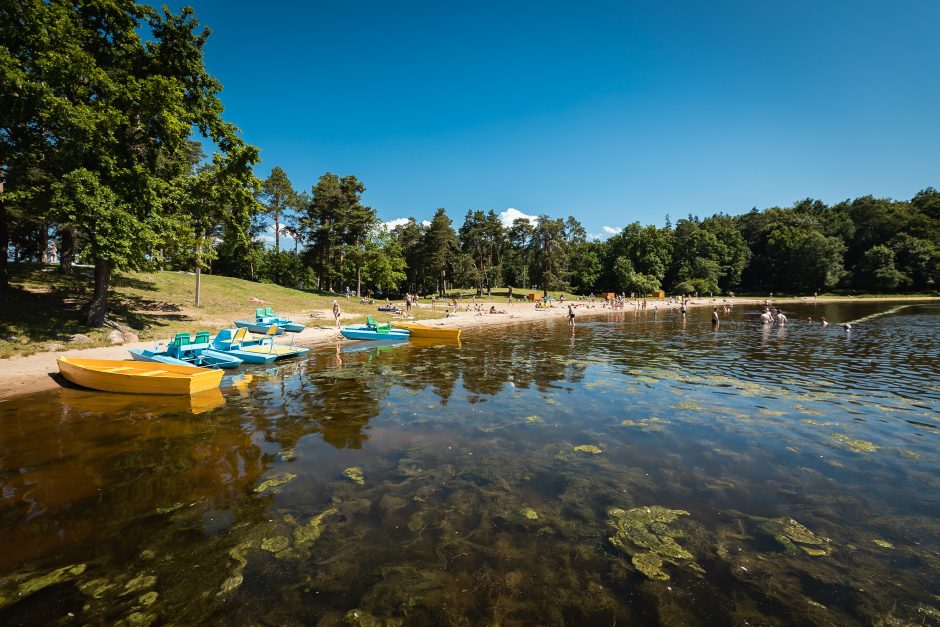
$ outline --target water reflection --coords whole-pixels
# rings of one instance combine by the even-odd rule
[[[488,623],[601,624],[923,623],[940,616],[933,586],[940,578],[937,428],[940,424],[938,306],[910,306],[879,317],[891,304],[794,306],[786,329],[759,326],[755,308],[735,308],[713,330],[708,309],[681,315],[629,311],[579,319],[575,328],[549,322],[467,333],[463,344],[337,345],[311,352],[309,360],[250,371],[251,381],[225,390],[222,404],[175,406],[138,399],[63,390],[0,404],[0,578],[0,623],[57,622],[70,610],[82,620],[358,624],[389,619],[414,624]],[[848,337],[835,322],[864,318]],[[828,329],[805,320],[823,315],[834,322]]]

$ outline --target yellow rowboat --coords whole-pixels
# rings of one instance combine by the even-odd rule
[[[416,323],[396,322],[392,322],[394,327],[409,330],[411,338],[420,339],[450,340],[455,341],[460,339],[461,329],[457,328],[433,327]]]
[[[88,359],[69,357],[60,357],[57,361],[61,375],[71,382],[84,387],[103,391],[125,393],[174,395],[190,395],[219,387],[223,374],[222,370],[216,370],[187,366],[149,362]]]

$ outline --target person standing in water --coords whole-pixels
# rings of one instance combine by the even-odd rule
[[[575,319],[576,315],[574,311],[573,306],[574,305],[570,304],[568,306],[568,319],[569,325],[573,326],[575,323]]]
[[[341,313],[340,307],[337,300],[334,299],[332,305],[332,312],[334,316],[335,322],[335,327],[337,328],[341,327],[339,322]]]
[[[714,307],[711,319],[711,323],[714,328],[718,327],[720,323],[719,318],[717,307]]]

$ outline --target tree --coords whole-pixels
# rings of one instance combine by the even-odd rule
[[[285,213],[297,205],[296,192],[293,188],[289,179],[283,169],[276,165],[261,186],[261,199],[265,210],[264,214],[269,216],[274,220],[275,252],[280,252],[279,240],[281,229],[281,220]]]
[[[530,245],[532,252],[530,259],[532,279],[543,289],[543,295],[547,296],[549,290],[564,290],[570,287],[568,281],[570,274],[568,267],[568,256],[565,223],[563,219],[553,219],[546,215],[540,215],[533,230]]]
[[[471,270],[470,274],[472,279],[476,284],[478,294],[482,294],[485,288],[488,292],[497,281],[500,274],[500,267],[505,241],[505,235],[498,217],[492,209],[488,212],[477,210],[467,212],[464,223],[458,232],[462,250],[468,257]]]
[[[407,277],[405,272],[406,264],[400,241],[382,228],[375,228],[366,243],[366,253],[363,274],[367,283],[377,290],[392,290],[397,288]]]
[[[647,294],[660,289],[660,282],[655,276],[636,272],[630,259],[624,256],[616,258],[613,269],[619,291],[641,294]]]
[[[196,175],[183,179],[179,188],[182,192],[177,195],[180,213],[189,219],[195,260],[196,281],[195,294],[195,307],[201,306],[201,274],[215,255],[212,241],[224,225],[240,245],[247,246],[249,235],[243,225],[250,224],[253,215],[263,209],[255,199],[261,184],[251,169],[260,160],[257,148],[237,143],[229,147],[228,154],[215,153],[212,164],[203,165]]]
[[[447,280],[449,273],[453,271],[455,260],[459,251],[459,242],[452,226],[452,222],[443,208],[438,208],[425,234],[423,249],[430,275],[434,277],[436,291],[439,295],[444,296],[447,288]]]
[[[29,181],[25,173],[37,165],[57,183],[47,188],[56,203],[44,203],[42,188],[27,184],[16,190],[18,211],[49,208],[56,216],[67,216],[66,232],[73,232],[95,268],[95,289],[88,315],[89,325],[103,324],[108,311],[108,289],[113,269],[144,267],[153,262],[152,250],[161,238],[172,238],[179,219],[163,201],[172,195],[172,185],[188,172],[189,135],[194,128],[214,141],[224,154],[236,144],[236,128],[221,119],[220,84],[206,72],[202,52],[210,31],[200,29],[192,9],[186,7],[178,14],[130,2],[107,1],[94,3],[34,2],[4,3],[0,19],[3,44],[0,48],[0,108],[3,112],[0,157],[12,180]],[[103,219],[113,219],[118,223],[109,235],[100,229]],[[151,40],[143,42],[141,32],[149,32]]]
[[[861,261],[855,269],[856,283],[860,286],[878,292],[894,291],[901,282],[905,282],[907,278],[895,268],[893,251],[885,245],[876,245],[865,252]]]

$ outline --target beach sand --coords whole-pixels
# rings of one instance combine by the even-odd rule
[[[119,360],[128,359],[128,348],[151,348],[156,342],[148,341],[103,347],[40,353],[24,357],[16,357],[0,360],[0,401],[16,396],[56,388],[60,385],[53,376],[58,374],[57,357],[64,356]],[[420,321],[431,326],[469,329],[497,324],[522,323],[537,320],[566,320],[569,303],[557,303],[551,309],[536,309],[532,302],[518,301],[509,306],[506,302],[496,304],[497,309],[508,313],[479,315],[474,311],[464,311],[465,302],[461,304],[460,311],[445,318]],[[330,317],[311,318],[310,323],[318,326],[309,326],[302,332],[294,335],[294,342],[304,346],[312,346],[339,341],[346,342],[335,327],[328,324]],[[727,305],[737,306],[763,306],[764,298],[738,298],[732,299],[717,299],[700,298],[690,301],[689,308],[701,308]],[[632,302],[627,302],[625,308],[612,310],[602,307],[602,302],[573,301],[580,306],[576,309],[577,319],[625,311],[629,313],[634,310]],[[928,297],[866,298],[830,298],[819,298],[818,303],[875,301],[880,302],[914,300],[940,300]],[[814,301],[810,298],[774,299],[773,304],[778,307],[790,304],[806,304]],[[677,303],[671,306],[660,300],[648,300],[648,313],[656,305],[661,311],[678,309]],[[487,312],[492,303],[484,303]],[[444,311],[442,303],[436,309]]]

